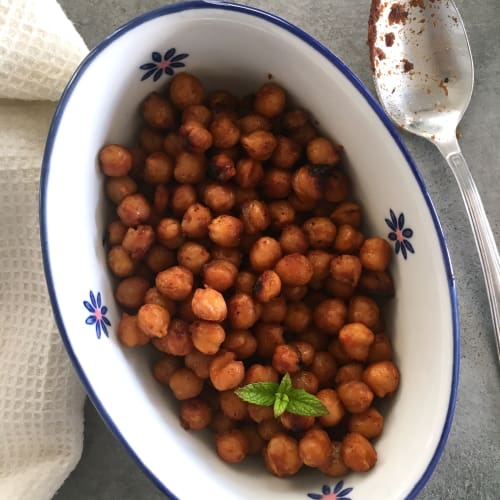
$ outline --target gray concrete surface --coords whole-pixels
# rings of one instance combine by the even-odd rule
[[[434,474],[419,496],[421,500],[450,499],[500,499],[500,372],[496,358],[488,305],[479,262],[462,201],[451,173],[434,147],[425,141],[403,133],[403,137],[425,180],[444,228],[453,262],[459,295],[462,332],[460,384],[454,421],[447,445]],[[468,161],[483,199],[496,239],[500,243],[500,136],[498,124],[500,111],[500,0],[456,0],[467,28],[475,61],[476,79],[473,99],[460,127],[462,149]],[[89,402],[86,407],[85,446],[81,462],[56,495],[55,500],[158,500],[165,498],[136,466],[132,459],[110,433]],[[366,39],[369,0],[252,0],[245,3],[274,12],[308,31],[342,58],[374,94],[369,66]],[[89,46],[93,47],[108,33],[134,16],[170,2],[162,0],[60,0],[61,4]],[[204,485],[197,485],[202,498]],[[382,500],[374,493],[373,500]]]

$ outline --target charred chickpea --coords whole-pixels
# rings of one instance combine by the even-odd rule
[[[197,317],[206,321],[211,321],[220,322],[224,320],[229,312],[224,298],[220,292],[210,287],[206,287],[204,288],[199,288],[195,290],[192,300],[192,310]]]
[[[341,421],[345,414],[345,410],[339,397],[336,391],[330,388],[326,388],[317,392],[316,396],[323,404],[329,412],[327,415],[323,415],[318,418],[319,423],[325,427],[332,427],[336,425]]]
[[[392,395],[396,390],[399,384],[400,375],[398,369],[394,363],[390,361],[380,361],[369,365],[365,370],[363,374],[363,380],[373,391],[378,397],[383,397]]]
[[[217,115],[213,120],[210,125],[209,129],[212,134],[214,147],[219,148],[230,148],[237,144],[240,138],[240,131],[236,123],[227,116],[221,115]]]
[[[134,347],[144,345],[150,341],[150,337],[143,332],[139,327],[137,321],[137,316],[124,313],[123,312],[118,327],[118,338],[122,344],[128,347]]]
[[[180,135],[186,139],[189,149],[194,152],[199,153],[203,153],[211,147],[213,143],[213,138],[211,134],[204,125],[194,120],[183,122],[179,130]]]
[[[257,355],[263,358],[271,358],[273,355],[277,346],[285,343],[283,335],[283,328],[281,325],[270,323],[259,323],[254,327],[254,332],[257,342],[257,349],[256,351]]]
[[[250,357],[255,353],[257,346],[257,341],[253,335],[249,330],[232,330],[227,334],[222,347],[225,349],[234,353],[238,359],[246,359]]]
[[[313,272],[312,265],[306,256],[296,253],[290,254],[283,257],[276,263],[275,270],[279,276],[283,284],[291,286],[299,286],[306,285],[311,280]]]
[[[159,243],[172,250],[180,247],[183,243],[184,239],[179,221],[175,218],[166,217],[160,220],[156,228],[156,237]]]
[[[170,206],[174,215],[178,216],[182,216],[190,206],[196,204],[197,198],[196,192],[195,188],[191,185],[187,184],[182,184],[182,185],[175,187],[172,192],[170,199]]]
[[[368,355],[367,361],[371,363],[382,361],[392,361],[392,346],[389,337],[383,334],[375,334],[374,341],[370,347]]]
[[[124,307],[130,309],[137,309],[144,303],[144,299],[146,292],[149,288],[149,283],[147,279],[139,276],[132,276],[126,278],[119,282],[115,290],[115,297],[118,303]]]
[[[238,397],[233,390],[229,390],[221,393],[219,397],[220,407],[224,414],[233,420],[240,421],[246,419],[248,416],[248,404]]]
[[[263,116],[255,113],[251,113],[239,119],[238,124],[242,134],[245,135],[249,134],[258,130],[270,131],[272,126],[269,118]]]
[[[172,158],[176,158],[181,152],[185,150],[187,146],[187,142],[185,138],[176,132],[170,132],[164,137],[163,142],[163,150]]]
[[[305,465],[312,467],[320,467],[325,464],[332,451],[332,445],[328,433],[321,429],[309,429],[299,441],[299,454]]]
[[[180,410],[180,419],[182,427],[187,430],[200,430],[209,426],[212,419],[212,410],[206,402],[200,399],[196,398],[183,401]]]
[[[194,274],[199,274],[205,265],[210,259],[210,254],[204,246],[198,243],[191,241],[189,241],[182,244],[177,251],[177,262],[182,266],[190,270]]]
[[[146,182],[152,184],[160,184],[169,182],[172,177],[174,169],[174,163],[168,155],[162,152],[154,152],[147,156],[145,160],[145,164],[143,173],[143,177]]]
[[[177,400],[185,400],[197,397],[201,392],[203,388],[204,382],[203,380],[196,376],[194,372],[187,368],[179,368],[171,374],[168,384],[174,395]]]
[[[291,476],[297,473],[301,467],[303,463],[299,453],[298,443],[295,439],[283,433],[278,433],[271,438],[264,450],[264,461],[267,468],[271,473],[278,477],[286,477]]]
[[[222,460],[229,463],[237,463],[243,460],[248,455],[249,445],[247,435],[242,430],[236,429],[231,429],[216,434],[216,447],[217,453]]]
[[[349,431],[358,433],[368,439],[372,439],[379,436],[382,432],[384,423],[384,417],[373,406],[361,413],[351,415],[348,422],[348,427]]]
[[[155,234],[153,228],[148,225],[139,225],[135,228],[129,227],[122,242],[122,246],[128,253],[133,260],[142,260],[152,246],[155,239]]]
[[[209,108],[202,104],[194,104],[187,107],[183,110],[181,119],[182,123],[186,123],[192,121],[196,121],[200,123],[203,127],[208,128],[209,125],[212,119],[212,113]]]
[[[164,385],[168,385],[170,378],[174,372],[181,368],[182,363],[180,359],[170,355],[166,355],[155,362],[152,369],[154,378],[160,383]]]
[[[121,246],[113,246],[108,253],[107,260],[108,265],[113,274],[118,277],[123,278],[127,277],[133,274],[135,266],[133,261],[128,252]]]
[[[304,299],[309,291],[308,285],[303,285],[301,286],[283,286],[281,292],[283,296],[287,301],[298,302]]]
[[[239,160],[236,164],[236,173],[234,180],[241,188],[246,189],[255,188],[261,181],[264,175],[264,170],[261,162],[252,158],[244,157]]]
[[[310,200],[318,201],[323,197],[324,189],[324,181],[325,177],[320,169],[309,165],[304,165],[295,172],[292,178],[292,187],[293,191],[298,198],[305,201]]]
[[[365,361],[368,356],[369,350],[374,341],[374,334],[369,328],[362,323],[349,323],[342,327],[339,332],[339,340],[342,347],[346,354],[352,359],[359,361]]]
[[[254,287],[257,280],[257,276],[253,273],[248,271],[240,271],[236,277],[235,282],[235,288],[236,292],[244,293],[250,295],[253,293]]]
[[[364,241],[364,236],[358,231],[353,227],[347,224],[343,224],[338,227],[337,232],[335,239],[334,248],[337,253],[344,254],[357,254],[362,245]]]
[[[139,133],[139,142],[140,146],[146,153],[150,153],[163,151],[163,144],[164,140],[163,133],[157,129],[152,128],[145,126],[147,127],[142,127]]]
[[[177,155],[173,174],[176,181],[182,184],[198,184],[204,180],[206,171],[206,160],[204,155],[185,151],[182,151]]]
[[[255,111],[261,115],[270,118],[274,118],[283,113],[286,103],[286,95],[283,88],[275,83],[270,82],[262,85],[255,95],[253,106]]]
[[[125,226],[120,220],[116,220],[111,222],[108,226],[107,231],[107,243],[111,246],[120,245],[125,235],[127,230],[127,226]]]
[[[138,188],[136,181],[129,176],[121,176],[119,177],[110,177],[106,179],[105,188],[106,194],[108,198],[112,203],[116,205],[120,204],[123,199],[127,196],[136,193]]]
[[[276,167],[284,169],[290,169],[297,163],[301,156],[301,146],[286,136],[277,136],[277,144],[270,159],[271,164]]]
[[[156,286],[148,289],[145,295],[144,302],[146,304],[154,304],[159,305],[165,308],[169,313],[171,317],[175,314],[176,310],[176,306],[175,302],[162,295],[157,289]]]
[[[220,259],[211,261],[203,267],[203,277],[205,284],[214,289],[220,291],[225,291],[233,286],[237,276],[238,270],[234,264],[229,261]]]
[[[126,196],[120,203],[117,209],[117,213],[122,223],[127,226],[135,226],[148,220],[151,214],[151,206],[145,197],[142,194],[137,193]]]
[[[342,255],[335,255],[330,262],[330,273],[332,278],[337,281],[343,283],[352,287],[356,287],[360,279],[361,275],[362,267],[360,259],[356,256],[344,254]]]
[[[205,354],[195,349],[190,352],[185,356],[184,361],[186,367],[190,369],[201,379],[205,379],[209,378],[209,368],[214,356]]]
[[[270,132],[262,130],[257,130],[247,135],[246,135],[241,138],[241,143],[244,149],[250,158],[260,161],[268,160],[272,155],[276,147],[277,143],[276,137]]]
[[[225,330],[217,323],[209,321],[194,321],[189,327],[189,329],[194,346],[198,351],[208,355],[218,354],[220,346],[225,341]]]
[[[291,373],[291,378],[293,387],[297,389],[302,389],[312,394],[317,394],[319,386],[319,382],[315,374],[310,371],[300,370],[292,374]]]
[[[330,248],[333,244],[337,231],[336,227],[330,219],[326,217],[314,217],[307,220],[303,225],[303,229],[308,237],[311,247],[315,249],[324,249]]]
[[[324,193],[325,200],[336,203],[342,202],[348,198],[351,192],[351,183],[349,178],[345,172],[335,167],[330,173],[326,181],[326,185]]]
[[[203,205],[196,203],[188,208],[184,214],[182,219],[181,226],[182,231],[187,237],[194,238],[202,238],[208,235],[209,230],[209,226],[212,220],[212,217],[209,209]]]
[[[279,296],[266,303],[263,303],[261,312],[260,319],[263,323],[281,323],[285,319],[287,307],[285,297]]]
[[[347,321],[351,323],[358,322],[365,324],[368,328],[372,329],[378,323],[380,315],[380,311],[376,302],[370,297],[359,295],[357,295],[352,297],[349,302],[347,314]]]
[[[265,236],[258,239],[250,249],[249,256],[250,263],[253,269],[257,272],[262,272],[275,266],[282,256],[282,251],[279,242],[273,238]]]
[[[311,416],[298,415],[287,412],[284,412],[280,417],[280,421],[284,428],[290,431],[295,434],[301,434],[313,427],[315,422],[315,418]]]
[[[155,91],[147,96],[142,105],[142,116],[147,124],[152,127],[162,129],[172,129],[175,125],[175,110],[170,102]]]
[[[126,175],[132,169],[132,156],[129,150],[121,145],[111,144],[102,148],[99,153],[98,158],[101,169],[104,174],[110,177],[121,177]]]
[[[231,157],[224,153],[218,153],[210,158],[208,165],[208,173],[209,177],[219,182],[226,182],[232,179],[236,174],[235,162]]]
[[[264,196],[271,200],[288,198],[292,189],[292,173],[288,170],[277,168],[266,168],[264,172],[264,176],[260,184],[260,188]]]
[[[363,375],[364,367],[363,363],[351,362],[344,365],[339,368],[335,377],[335,383],[337,387],[345,383],[352,381],[361,381]]]
[[[243,380],[245,375],[245,369],[242,361],[236,361],[234,353],[229,352],[225,352],[217,355],[213,360],[210,366],[210,379],[214,387],[219,391],[229,390],[239,386]]]
[[[284,227],[281,233],[279,241],[284,254],[290,254],[295,253],[304,254],[307,250],[309,246],[309,242],[307,236],[303,230],[299,226],[291,224],[285,227]]]
[[[363,472],[370,470],[375,464],[377,460],[377,454],[371,443],[362,435],[354,432],[349,432],[344,438],[342,442],[341,455],[343,461],[348,468],[354,471]]]
[[[352,380],[341,385],[337,388],[337,392],[342,403],[349,412],[354,414],[366,411],[370,406],[374,398],[374,394],[368,385],[361,381]]]
[[[235,196],[234,189],[228,185],[213,183],[208,183],[203,190],[203,196],[202,196],[204,204],[216,214],[226,213],[232,210],[235,204]]]
[[[326,299],[316,306],[313,313],[313,321],[317,328],[330,335],[336,334],[344,326],[347,313],[347,309],[345,304],[342,300],[336,299]]]
[[[337,372],[337,368],[334,356],[327,351],[316,351],[309,369],[316,375],[321,388],[332,386]]]
[[[181,266],[173,266],[157,274],[155,281],[156,286],[160,293],[173,300],[181,301],[187,298],[192,291],[193,283],[193,273],[188,269]]]
[[[250,235],[259,233],[267,229],[271,221],[269,211],[265,203],[259,200],[251,200],[243,203],[241,207],[241,217],[244,227],[245,233]]]
[[[339,203],[330,215],[330,217],[334,223],[338,226],[346,224],[356,229],[360,228],[362,216],[361,211],[361,207],[357,203],[350,201],[345,201],[340,203]]]
[[[385,240],[378,237],[374,237],[365,240],[359,251],[359,256],[363,267],[371,271],[376,271],[380,272],[385,271],[389,264],[392,256],[392,249],[389,243]]]
[[[284,324],[286,331],[296,334],[303,332],[309,327],[312,321],[312,311],[307,305],[301,302],[292,302],[288,304]]]
[[[342,477],[348,474],[349,470],[343,461],[341,455],[341,451],[342,443],[339,441],[332,441],[331,445],[331,451],[326,461],[319,469],[326,475],[333,477]]]
[[[259,277],[256,282],[254,286],[253,292],[256,299],[260,302],[268,302],[276,297],[280,294],[281,290],[281,281],[277,273],[271,270],[265,270]]]
[[[228,309],[227,316],[230,324],[233,329],[247,329],[252,327],[258,320],[258,310],[255,303],[250,295],[242,293],[236,293],[228,300],[227,311]]]
[[[331,141],[323,137],[316,137],[307,143],[306,152],[308,161],[312,164],[327,165],[334,165],[338,163],[340,159],[337,149]]]
[[[295,211],[289,202],[285,200],[276,200],[269,203],[268,207],[270,215],[272,228],[279,230],[294,222],[295,218]]]
[[[193,105],[201,104],[205,96],[204,89],[199,79],[189,73],[181,72],[175,75],[170,82],[169,93],[170,99],[175,106],[180,109],[183,110]]]

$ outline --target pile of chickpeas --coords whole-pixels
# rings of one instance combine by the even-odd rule
[[[304,466],[317,468],[329,476],[342,476],[351,471],[368,471],[378,458],[372,442],[383,430],[384,418],[376,406],[379,399],[393,394],[399,385],[399,372],[394,363],[390,338],[386,333],[381,306],[395,291],[388,269],[392,247],[382,238],[365,236],[361,231],[362,206],[354,200],[349,177],[341,165],[342,148],[320,134],[307,111],[289,106],[284,88],[270,80],[253,94],[240,99],[224,90],[207,93],[199,79],[189,73],[177,73],[164,93],[151,93],[142,104],[143,123],[135,146],[105,145],[98,154],[107,196],[116,209],[116,218],[108,224],[108,267],[118,280],[114,296],[124,310],[117,330],[120,341],[128,348],[152,343],[159,356],[152,369],[155,378],[169,389],[179,402],[180,424],[187,430],[213,429],[217,453],[223,461],[235,463],[250,455],[261,454],[268,471],[279,477],[291,476]],[[245,384],[277,381],[288,372],[294,386],[315,395],[330,413],[319,417],[301,416],[285,412],[279,419],[273,416],[273,408],[246,403],[233,392]]]

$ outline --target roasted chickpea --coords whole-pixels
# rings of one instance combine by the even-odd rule
[[[314,328],[310,328],[304,332],[301,332],[298,336],[298,340],[311,344],[316,351],[321,351],[327,349],[331,337],[324,333]]]
[[[350,432],[358,433],[368,439],[372,439],[379,436],[382,432],[384,423],[384,418],[374,407],[370,407],[369,409],[361,413],[351,415],[348,422],[348,428]]]
[[[229,390],[221,393],[220,396],[220,406],[223,413],[233,420],[239,421],[244,420],[248,417],[248,404],[238,397],[233,390]]]
[[[188,208],[184,214],[181,225],[182,232],[187,236],[191,238],[202,238],[208,235],[210,225],[212,218],[209,208],[197,203]]]
[[[244,293],[249,295],[253,294],[254,287],[257,279],[257,277],[255,274],[248,271],[240,271],[236,277],[235,284],[235,288],[236,292]]]
[[[348,468],[354,471],[363,472],[370,470],[375,464],[377,460],[377,454],[371,443],[363,436],[359,433],[351,432],[346,435],[342,441],[341,456],[343,461]]]
[[[143,127],[139,133],[139,142],[140,146],[146,153],[150,153],[163,151],[163,141],[164,143],[163,133],[157,129],[149,127]]]
[[[170,132],[164,137],[163,144],[163,150],[172,158],[176,158],[181,152],[185,150],[187,146],[187,142],[185,138],[178,133]]]
[[[173,300],[180,301],[185,300],[191,292],[193,287],[193,273],[188,269],[181,266],[174,266],[157,274],[155,281],[156,286],[160,293]]]
[[[304,464],[313,467],[321,467],[329,459],[332,449],[332,445],[328,433],[321,429],[309,429],[299,441],[299,454]]]
[[[292,186],[292,173],[288,170],[277,168],[266,168],[264,172],[264,176],[259,186],[262,191],[263,195],[269,199],[281,199],[288,198],[291,192]],[[293,208],[295,208],[291,202]]]
[[[238,103],[238,98],[226,90],[213,90],[209,95],[207,99],[207,105],[215,114],[227,111],[233,111],[237,109]]]
[[[250,419],[258,424],[265,421],[274,420],[274,412],[272,407],[266,407],[258,405],[248,404],[248,411]]]
[[[300,369],[300,358],[298,350],[294,345],[281,344],[276,346],[272,358],[272,366],[277,372],[281,374],[298,372]]]
[[[353,227],[347,224],[343,224],[338,227],[337,234],[335,239],[334,248],[338,253],[343,254],[354,254],[358,253],[360,248],[364,241],[364,236]]]
[[[234,285],[238,272],[236,266],[229,261],[220,259],[218,260],[213,260],[204,266],[203,271],[203,276],[205,284],[214,289],[220,291],[224,291],[230,288]]]
[[[170,193],[168,187],[164,184],[159,184],[154,187],[153,202],[153,216],[160,217],[166,212],[170,198]]]
[[[324,288],[329,295],[335,298],[346,300],[353,296],[355,291],[355,287],[348,283],[337,280],[330,276],[323,282]]]
[[[296,129],[305,125],[308,123],[310,118],[308,112],[302,109],[296,109],[288,111],[284,114],[283,119],[283,125],[287,130],[291,130]]]
[[[256,339],[249,330],[232,330],[227,335],[222,347],[225,349],[234,353],[238,359],[246,359],[250,357],[255,353],[257,346],[257,341]]]
[[[281,433],[286,432],[280,420],[275,418],[273,414],[270,418],[263,420],[259,422],[257,428],[259,436],[265,441],[269,441],[275,436]]]
[[[298,169],[294,174],[292,178],[292,189],[296,196],[301,200],[313,200],[317,201],[322,198],[325,187],[325,171],[320,167],[305,165]]]
[[[352,361],[343,348],[338,338],[338,337],[332,340],[328,345],[328,350],[334,357],[338,365],[343,365]]]
[[[105,187],[106,194],[108,198],[112,203],[116,205],[120,204],[123,199],[127,196],[136,193],[138,188],[135,180],[128,176],[121,176],[119,177],[110,177],[106,180]]]
[[[133,274],[135,266],[133,261],[127,251],[121,246],[115,246],[108,252],[107,261],[108,265],[113,274],[118,277],[123,278],[127,277]]]
[[[106,175],[110,177],[121,177],[126,175],[132,169],[132,156],[129,150],[121,145],[111,144],[102,148],[99,153],[98,158],[101,170]]]
[[[335,224],[339,226],[346,224],[356,229],[360,227],[362,215],[360,206],[356,203],[351,201],[346,201],[338,204],[330,215],[330,217]]]
[[[200,154],[183,151],[177,155],[173,174],[176,181],[182,184],[198,184],[204,180],[206,171],[206,160],[204,155]]]
[[[265,236],[258,239],[254,244],[250,250],[249,255],[250,264],[255,271],[260,273],[275,266],[282,256],[282,251],[279,242],[273,238]]]
[[[194,372],[187,368],[179,368],[171,374],[168,384],[176,399],[181,400],[185,400],[197,397],[202,392],[204,381],[196,376]]]
[[[219,391],[223,391],[233,389],[241,384],[245,375],[245,369],[242,361],[236,361],[234,353],[229,352],[225,352],[217,355],[212,362],[210,366],[210,379],[214,387]]]
[[[385,297],[390,297],[394,295],[394,284],[391,275],[386,271],[381,272],[377,271],[371,271],[364,269],[359,280],[359,289],[366,293],[368,293]]]
[[[303,229],[309,240],[311,247],[315,249],[326,249],[332,247],[336,234],[336,228],[332,221],[326,217],[314,217],[307,220],[303,225]]]
[[[249,368],[246,373],[245,378],[245,384],[255,383],[262,382],[278,382],[279,376],[272,366],[266,365],[256,364],[252,364]]]
[[[151,206],[145,197],[141,194],[136,193],[126,196],[120,203],[117,209],[117,213],[122,223],[127,226],[136,226],[148,220],[151,214]]]
[[[239,245],[241,235],[243,231],[243,223],[236,217],[229,215],[220,215],[211,221],[208,227],[208,234],[211,240],[217,245],[225,247],[235,247]]]
[[[400,375],[398,369],[395,364],[390,361],[380,361],[369,365],[365,370],[363,374],[363,380],[373,391],[378,397],[383,397],[392,395],[396,390],[399,384]]]
[[[158,273],[174,265],[175,263],[175,257],[174,253],[170,250],[161,245],[152,245],[144,257],[144,261],[151,271],[155,273]]]
[[[177,248],[181,246],[184,240],[180,224],[178,220],[174,218],[167,217],[160,220],[156,228],[156,236],[158,241],[163,245],[168,248],[172,250]]]
[[[347,318],[348,322],[359,322],[364,324],[371,329],[378,323],[380,312],[377,303],[372,299],[368,297],[360,295],[352,297],[348,306]]]
[[[173,213],[177,216],[182,216],[186,211],[189,207],[196,204],[197,198],[196,191],[192,185],[187,184],[183,184],[174,188],[170,200],[170,205]]]
[[[186,400],[182,402],[180,410],[180,419],[182,427],[187,430],[200,430],[209,426],[212,419],[212,410],[207,403],[200,399],[195,398],[195,399]]]
[[[287,307],[285,297],[279,296],[267,302],[262,304],[260,319],[263,323],[281,323],[285,319]]]
[[[172,177],[174,169],[174,162],[163,152],[154,152],[147,156],[145,160],[145,164],[143,174],[143,178],[148,183],[155,184],[168,183]]]
[[[226,416],[222,411],[218,410],[218,411],[214,412],[210,426],[213,431],[217,434],[225,432],[235,427],[235,421]]]
[[[309,241],[307,236],[303,230],[297,225],[292,224],[283,228],[280,237],[279,241],[284,254],[290,254],[295,253],[304,254],[307,250],[309,246]]]
[[[374,341],[370,347],[368,356],[367,361],[371,363],[382,361],[392,361],[392,347],[390,339],[386,335],[380,334],[375,334]]]
[[[242,134],[245,135],[249,134],[258,130],[270,131],[272,126],[269,118],[263,116],[258,114],[252,113],[254,114],[249,114],[239,119],[238,124]]]
[[[332,258],[331,254],[323,250],[316,250],[310,250],[307,254],[307,259],[311,262],[313,269],[313,273],[311,283],[316,284],[321,284],[329,275],[330,267],[330,263]]]
[[[277,273],[271,270],[266,270],[260,275],[255,284],[253,290],[255,298],[260,302],[268,302],[276,297],[280,294],[281,290],[281,281]]]
[[[373,392],[367,384],[361,381],[352,380],[341,385],[337,389],[338,395],[344,406],[349,412],[354,414],[366,411],[370,406],[373,400],[374,396]]]
[[[351,183],[349,178],[344,171],[336,168],[329,173],[329,175],[326,180],[326,185],[324,193],[325,200],[336,203],[342,202],[349,197],[351,190]]]
[[[286,331],[296,334],[303,332],[309,327],[312,321],[312,311],[307,305],[301,302],[292,302],[288,304],[284,324]]]
[[[261,162],[252,158],[244,157],[239,160],[236,165],[236,174],[234,180],[241,188],[246,189],[255,188],[263,178],[264,174],[264,170]]]
[[[238,249],[218,246],[214,246],[211,251],[211,255],[212,259],[221,259],[229,261],[232,263],[238,268],[241,266],[242,258],[242,254]]]
[[[214,183],[208,183],[203,190],[203,201],[206,206],[211,209],[214,213],[219,214],[228,212],[232,210],[235,204],[235,193],[233,188],[227,185]]]
[[[351,287],[356,287],[360,279],[362,270],[360,259],[356,256],[344,254],[345,255],[335,255],[330,262],[330,273],[332,278],[336,281],[350,286]]]
[[[278,200],[270,202],[268,206],[271,220],[271,226],[275,229],[282,229],[288,225],[293,223],[295,219],[295,211],[289,202],[284,200]]]
[[[303,285],[301,286],[283,286],[281,292],[283,296],[287,301],[298,302],[302,301],[306,296],[309,291],[308,285]]]
[[[349,470],[343,461],[341,455],[341,451],[342,443],[339,441],[332,441],[331,445],[331,451],[326,461],[319,469],[325,474],[331,477],[342,477],[348,474]]]
[[[119,282],[115,290],[115,297],[118,303],[128,309],[138,309],[144,302],[144,298],[149,286],[148,280],[139,276],[131,276],[133,277],[128,277]]]
[[[210,160],[208,164],[208,175],[213,179],[220,182],[226,182],[233,178],[236,174],[236,169],[234,160],[231,157],[224,153],[220,153],[213,156]]]
[[[224,299],[224,298],[220,292],[210,287],[206,287],[204,288],[198,288],[194,293],[192,301],[192,310],[197,317],[206,321],[222,322],[226,317],[228,313],[228,308]]]
[[[291,373],[291,378],[293,387],[297,389],[302,389],[312,394],[317,394],[319,386],[319,382],[317,378],[313,373],[309,371],[300,370],[292,374]]]
[[[278,477],[286,477],[296,474],[301,467],[303,462],[300,456],[297,441],[293,438],[283,433],[278,433],[271,438],[264,450],[264,461],[267,468],[271,473]]]
[[[190,120],[182,124],[179,130],[179,134],[186,139],[189,150],[198,154],[203,153],[211,147],[213,143],[213,138],[210,132],[200,123],[194,120]]]
[[[261,115],[270,118],[274,118],[283,113],[286,103],[286,94],[282,87],[273,82],[269,82],[261,86],[257,93],[256,93],[253,105],[255,111]]]
[[[288,198],[288,200],[296,212],[300,212],[302,216],[304,212],[313,212],[317,205],[319,201],[310,199],[301,199],[297,197],[293,192]]]
[[[342,327],[339,332],[339,340],[342,347],[346,354],[352,359],[359,361],[364,361],[367,359],[370,347],[374,341],[374,335],[372,331],[362,323],[349,323]]]
[[[204,246],[195,242],[189,241],[182,244],[177,251],[177,262],[182,266],[190,270],[194,274],[199,274],[205,265],[210,259],[210,254]]]
[[[286,136],[277,136],[277,145],[270,159],[271,163],[276,167],[283,169],[290,169],[297,163],[301,156],[301,146]]]
[[[197,105],[202,103],[205,96],[205,92],[203,86],[198,78],[185,72],[180,72],[175,75],[170,82],[169,93],[172,103],[179,109],[183,110],[193,105]]]
[[[312,164],[327,165],[334,165],[338,163],[340,159],[337,149],[331,141],[323,137],[316,137],[307,143],[306,153],[308,161]]]
[[[227,316],[230,324],[233,329],[247,329],[252,327],[258,319],[258,310],[255,303],[250,295],[242,293],[236,293],[229,299],[227,307],[228,311]]]
[[[344,302],[338,299],[326,299],[319,304],[314,310],[313,315],[313,319],[316,326],[322,331],[330,335],[336,334],[343,326],[345,322],[347,313],[347,309]]]
[[[244,149],[250,158],[261,161],[267,160],[271,157],[273,152],[276,147],[277,143],[276,137],[270,132],[262,130],[257,130],[247,135],[246,135],[241,138],[241,143]]]
[[[150,337],[163,337],[167,335],[167,331],[170,321],[170,315],[168,311],[160,305],[152,304],[143,304],[140,308],[137,314],[137,325],[144,333]]]
[[[171,317],[176,313],[176,306],[175,302],[162,295],[157,289],[156,286],[148,289],[145,295],[144,302],[146,304],[154,304],[159,305],[165,308],[169,313]]]
[[[121,245],[128,253],[133,260],[141,260],[149,250],[154,242],[155,236],[153,228],[148,225],[140,225],[135,228],[129,227],[125,235]]]
[[[241,207],[241,217],[243,224],[245,233],[251,235],[257,234],[267,229],[271,221],[269,211],[265,203],[259,200],[251,200],[243,203]]]
[[[142,110],[142,114],[145,121],[151,127],[162,129],[172,129],[175,125],[175,112],[173,107],[169,101],[156,92],[153,92],[147,96],[143,103]]]
[[[120,220],[116,220],[111,222],[108,226],[107,231],[107,241],[110,246],[120,245],[125,235],[127,230],[127,226],[125,226]]]
[[[240,140],[240,131],[236,123],[227,116],[221,115],[217,115],[210,124],[210,131],[213,137],[213,143],[216,148],[231,148]]]
[[[184,360],[186,367],[190,369],[201,379],[205,379],[209,378],[209,368],[214,356],[205,354],[195,349],[190,352],[185,356]]]
[[[289,137],[301,146],[304,147],[314,138],[318,136],[318,132],[314,126],[310,123],[306,123],[302,126],[294,129],[290,131]]]
[[[339,397],[336,391],[330,388],[326,388],[317,392],[316,396],[323,404],[329,412],[327,415],[323,415],[318,418],[319,423],[325,427],[334,427],[341,421],[345,414],[345,410]]]
[[[366,239],[360,249],[359,254],[362,266],[366,269],[373,271],[384,272],[388,266],[392,256],[392,250],[390,245],[386,240],[376,237],[372,238]]]
[[[181,361],[180,359],[170,355],[166,355],[154,363],[153,368],[153,375],[156,380],[160,383],[164,385],[168,385],[171,377],[174,372],[181,368]]]
[[[285,255],[276,263],[275,270],[279,276],[283,284],[291,286],[299,286],[306,285],[311,280],[313,272],[312,265],[306,256],[296,253],[293,254]]]
[[[333,355],[327,351],[317,351],[315,354],[311,364],[310,369],[317,377],[320,387],[328,387],[332,386],[334,381],[337,370],[335,359]]]
[[[256,351],[257,355],[263,358],[271,358],[273,355],[277,346],[285,343],[283,335],[283,328],[281,325],[270,323],[259,323],[254,327],[254,332],[257,342],[257,349]]]
[[[195,104],[189,106],[183,110],[181,119],[182,123],[186,123],[192,121],[196,121],[200,123],[203,127],[208,128],[209,125],[212,119],[212,113],[209,108],[201,104]]]
[[[249,424],[242,427],[241,426],[241,430],[247,437],[249,444],[248,455],[254,455],[261,454],[265,445],[265,442],[260,436],[255,425]]]
[[[280,417],[280,421],[284,428],[290,431],[295,434],[301,434],[314,426],[315,421],[315,417],[310,416],[298,415],[287,412],[284,412]]]
[[[150,341],[150,337],[143,332],[139,327],[137,321],[137,316],[124,313],[123,312],[118,327],[118,338],[122,344],[128,347],[134,347],[144,345]]]
[[[351,381],[361,381],[364,369],[363,364],[355,362],[351,362],[344,365],[339,368],[335,377],[335,384],[338,386]]]
[[[208,321],[195,321],[190,325],[189,329],[194,347],[203,354],[212,355],[216,354],[219,350],[220,346],[225,340],[225,331],[219,324]]]

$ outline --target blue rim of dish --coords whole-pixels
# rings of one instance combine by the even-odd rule
[[[40,234],[44,269],[50,298],[56,322],[66,349],[79,376],[92,402],[99,412],[108,426],[146,474],[158,488],[172,498],[177,498],[153,473],[141,460],[130,446],[114,423],[96,394],[84,373],[69,340],[58,305],[53,282],[48,252],[46,208],[46,193],[51,155],[60,122],[68,100],[87,66],[109,45],[132,29],[155,18],[187,10],[200,9],[217,9],[234,11],[258,17],[275,25],[293,34],[313,48],[333,64],[354,86],[365,99],[380,119],[402,152],[416,179],[429,209],[439,240],[447,276],[452,309],[453,331],[453,357],[452,384],[446,419],[439,441],[433,456],[422,476],[412,489],[407,498],[414,499],[430,478],[444,449],[451,427],[457,395],[460,354],[460,331],[456,287],[449,255],[441,225],[423,179],[392,122],[358,77],[349,69],[347,65],[316,39],[291,23],[271,13],[253,7],[212,0],[197,0],[162,7],[139,16],[119,28],[94,48],[80,64],[63,92],[50,126],[42,163],[40,186],[39,215],[40,219]]]

